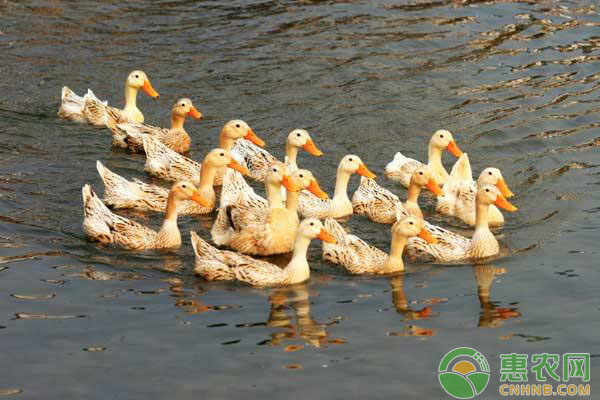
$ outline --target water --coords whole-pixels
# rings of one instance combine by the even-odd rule
[[[597,241],[600,224],[597,155],[599,30],[600,18],[594,1],[355,1],[135,1],[131,2],[5,1],[0,1],[0,327],[2,363],[0,394],[26,399],[95,398],[255,398],[360,397],[445,398],[435,372],[442,356],[457,345],[480,349],[491,364],[492,378],[486,393],[493,398],[499,383],[500,354],[581,351],[599,354]],[[332,194],[336,162],[346,153],[357,153],[379,177],[378,182],[404,196],[404,192],[383,177],[383,168],[398,150],[423,160],[431,132],[442,127],[453,131],[462,149],[468,152],[475,172],[492,165],[500,168],[516,196],[517,213],[509,214],[499,237],[511,255],[486,266],[409,265],[403,277],[350,277],[320,260],[320,244],[311,245],[310,261],[313,271],[310,282],[291,289],[257,290],[234,284],[210,284],[191,275],[193,256],[187,233],[193,228],[206,238],[211,217],[180,218],[185,244],[175,256],[151,252],[136,254],[86,243],[81,227],[81,186],[87,182],[101,193],[102,186],[94,167],[97,159],[124,176],[150,180],[142,171],[145,158],[110,149],[109,132],[56,119],[61,87],[66,84],[80,94],[89,87],[112,104],[122,103],[122,84],[130,69],[144,69],[162,96],[157,102],[141,94],[138,102],[149,123],[167,125],[173,99],[190,96],[206,119],[188,122],[196,160],[217,143],[218,128],[229,119],[243,118],[267,141],[269,149],[281,157],[287,132],[298,127],[307,128],[326,155],[318,160],[302,153],[298,163],[313,169],[323,188]],[[354,233],[382,248],[389,249],[389,228],[355,216],[349,223]],[[157,227],[161,215],[124,213]]]

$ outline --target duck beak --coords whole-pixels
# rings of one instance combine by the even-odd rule
[[[241,165],[236,161],[235,160],[231,160],[231,162],[226,166],[229,168],[231,168],[247,176],[249,175],[249,170],[245,167]]]
[[[496,206],[506,210],[509,211],[513,212],[518,210],[518,208],[512,204],[501,194],[499,194],[496,199],[494,203]]]
[[[326,200],[329,198],[329,197],[326,192],[323,191],[320,187],[318,183],[315,179],[312,179],[307,189],[321,199]]]
[[[152,86],[149,80],[146,79],[143,84],[142,88],[147,95],[153,98],[159,98],[159,93],[155,91],[155,90]]]
[[[317,237],[321,240],[325,242],[334,244],[338,242],[337,241],[335,237],[329,232],[323,228],[322,228],[318,236]]]
[[[431,244],[437,244],[437,239],[432,236],[429,231],[428,231],[424,228],[422,228],[422,229],[418,235],[418,237],[422,239]]]
[[[322,151],[315,146],[314,142],[310,139],[309,138],[303,147],[303,149],[306,151],[310,154],[314,156],[319,156],[323,155]]]
[[[356,171],[356,173],[369,179],[373,179],[377,176],[371,172],[366,166],[365,164],[361,163]]]
[[[245,137],[244,138],[250,141],[258,146],[263,147],[264,147],[265,143],[265,142],[256,135],[250,127]]]
[[[503,178],[501,178],[497,181],[496,185],[503,195],[507,198],[511,198],[514,196],[513,192],[509,189],[506,183]]]
[[[192,196],[191,199],[192,200],[204,207],[209,207],[211,203],[204,198],[202,196],[197,190]]]
[[[454,140],[451,140],[446,149],[452,154],[456,157],[458,157],[462,156],[463,153],[459,148]]]
[[[282,179],[282,184],[286,189],[287,191],[294,192],[298,192],[300,191],[300,187],[294,183],[293,183],[291,179],[288,175],[284,175]]]
[[[430,178],[427,184],[426,183],[426,188],[437,196],[439,196],[443,195],[443,192],[437,183],[434,178]]]
[[[195,119],[200,120],[202,117],[202,113],[197,110],[193,105],[192,107],[191,105],[190,110],[187,114]]]

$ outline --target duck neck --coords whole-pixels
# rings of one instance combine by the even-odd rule
[[[137,98],[138,89],[127,85],[125,87],[125,105],[124,110],[136,110],[137,108],[136,102]]]
[[[279,208],[283,207],[283,202],[281,192],[281,185],[268,183],[265,185],[266,189],[267,198],[269,205],[269,207],[274,208]]]
[[[235,139],[232,138],[228,136],[225,130],[223,129],[220,134],[220,148],[222,148],[229,151],[233,146],[234,142],[235,144]]]
[[[435,168],[443,168],[442,161],[441,162],[443,149],[442,149],[438,147],[434,146],[434,144],[430,142],[428,149],[428,166]]]
[[[297,212],[297,208],[299,200],[299,196],[300,192],[287,191],[286,196],[286,207],[288,211],[295,213]]]
[[[488,220],[489,216],[489,205],[477,203],[476,206],[476,217],[475,232],[489,231],[489,224]]]
[[[292,257],[286,268],[286,270],[290,276],[292,282],[300,282],[309,278],[310,271],[307,259],[307,253],[310,242],[310,239],[300,235],[296,234],[293,250]]]
[[[420,186],[412,182],[411,182],[408,188],[406,204],[407,208],[414,209],[421,211],[420,210],[418,203],[418,198],[421,190]]]
[[[392,233],[391,250],[386,263],[388,267],[393,267],[394,270],[403,270],[404,268],[402,257],[403,252],[407,241],[406,237],[398,234]]]
[[[199,190],[204,192],[209,189],[214,192],[213,187],[217,171],[215,167],[207,162],[203,162],[202,167],[200,171],[200,175]]]
[[[291,171],[298,169],[297,166],[297,160],[298,148],[289,143],[286,143],[286,147],[285,152],[287,164],[289,164],[290,168]]]
[[[183,128],[185,120],[185,116],[182,116],[175,113],[172,113],[171,118],[171,130],[183,130]]]
[[[176,194],[172,192],[169,192],[163,224],[161,228],[161,231],[168,228],[173,226],[177,227],[178,209],[177,211],[179,201],[176,197]]]
[[[349,202],[347,191],[349,181],[351,174],[345,171],[338,169],[336,177],[336,182],[333,201],[345,200]]]

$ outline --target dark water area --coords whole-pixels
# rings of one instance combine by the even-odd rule
[[[457,346],[475,347],[489,359],[492,375],[486,398],[498,398],[500,353],[592,352],[592,393],[598,389],[594,356],[600,354],[598,241],[600,230],[599,94],[600,18],[596,1],[147,1],[0,1],[0,361],[0,396],[23,399],[254,398],[449,398],[438,384],[437,367],[444,354]],[[383,177],[383,169],[397,150],[424,161],[429,137],[437,128],[451,129],[461,148],[468,153],[476,176],[485,166],[499,167],[515,195],[518,212],[506,216],[507,224],[497,234],[508,255],[486,266],[407,265],[406,274],[393,277],[352,277],[320,259],[320,243],[310,245],[311,281],[291,288],[258,290],[231,283],[208,283],[192,275],[193,255],[188,233],[192,228],[207,239],[212,216],[179,218],[184,244],[176,254],[134,253],[87,243],[82,231],[81,187],[85,183],[102,192],[94,161],[99,160],[123,176],[153,181],[143,173],[144,157],[110,149],[110,132],[57,119],[61,87],[67,85],[80,94],[89,88],[112,105],[122,105],[123,81],[132,69],[144,69],[161,95],[159,101],[140,94],[137,104],[151,124],[167,126],[173,100],[189,96],[205,118],[185,125],[193,138],[192,158],[199,159],[216,144],[220,127],[231,118],[243,119],[266,141],[269,151],[281,157],[286,136],[293,128],[306,128],[325,155],[318,159],[300,153],[299,164],[312,170],[325,190],[332,194],[337,163],[344,154],[357,153],[378,176],[378,182],[405,198],[405,191]],[[354,234],[383,249],[389,250],[389,227],[355,216],[348,223]],[[160,214],[122,213],[157,228]],[[463,230],[455,221],[432,215],[432,221]],[[359,182],[351,179],[350,194]],[[444,155],[448,168],[454,159]]]

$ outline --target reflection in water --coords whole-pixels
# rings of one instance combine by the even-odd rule
[[[325,324],[319,323],[312,318],[310,306],[310,295],[305,283],[288,287],[273,290],[269,299],[271,304],[271,308],[266,326],[277,329],[271,334],[269,339],[259,343],[261,345],[269,345],[278,346],[284,344],[289,341],[300,339],[309,345],[316,347],[322,347],[328,344],[340,344],[345,343],[345,340],[337,338],[331,338],[326,328],[338,322],[330,322]],[[293,351],[298,350],[303,347],[290,345],[285,347],[285,351]],[[244,324],[241,326],[255,326],[264,324]]]
[[[481,307],[480,317],[478,326],[495,328],[501,326],[503,321],[512,318],[516,318],[521,316],[520,311],[515,307],[508,308],[504,307],[499,307],[490,300],[490,288],[497,275],[501,275],[506,273],[506,269],[490,265],[476,265],[474,269],[478,290],[478,295]]]

